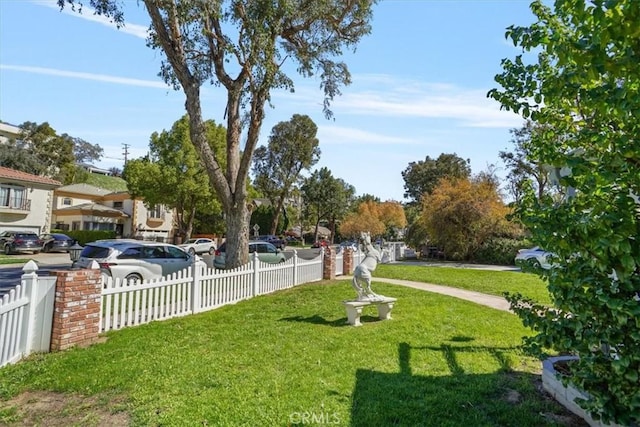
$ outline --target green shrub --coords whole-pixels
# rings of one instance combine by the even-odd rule
[[[115,231],[103,230],[73,230],[69,231],[61,230],[52,230],[52,232],[63,233],[76,240],[79,245],[83,246],[87,243],[103,239],[112,239],[117,237]]]
[[[516,254],[519,249],[535,246],[530,241],[522,239],[498,238],[491,238],[482,244],[479,250],[472,255],[474,262],[501,265],[513,265]]]

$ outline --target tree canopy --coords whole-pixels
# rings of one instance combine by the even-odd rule
[[[510,227],[506,217],[510,210],[503,203],[495,185],[492,181],[479,177],[474,179],[442,179],[430,194],[425,195],[422,200],[422,213],[419,220],[423,225],[431,243],[444,249],[448,257],[457,260],[467,260],[490,238],[507,232]]]
[[[590,395],[590,399],[577,402],[603,421],[631,425],[640,423],[640,323],[640,197],[640,92],[640,3],[636,0],[589,1],[581,0],[562,0],[549,7],[541,1],[534,1],[531,6],[537,22],[529,26],[510,26],[506,36],[523,49],[523,54],[502,61],[503,72],[495,77],[501,87],[488,93],[505,108],[519,113],[544,127],[545,137],[533,141],[540,160],[547,165],[559,186],[570,189],[562,202],[550,197],[539,198],[529,187],[517,207],[517,214],[530,231],[534,242],[554,254],[554,269],[540,273],[547,281],[555,305],[550,309],[515,295],[511,297],[512,307],[537,334],[527,341],[531,349],[551,347],[560,352],[578,355],[580,359],[571,369],[570,381]]]
[[[285,202],[289,197],[292,186],[300,181],[300,173],[316,164],[320,155],[319,141],[316,137],[317,127],[310,117],[304,115],[294,114],[289,121],[277,123],[273,128],[267,146],[260,146],[255,150],[253,171],[255,176],[253,184],[270,202],[273,207],[273,215],[269,234],[277,234],[280,217],[280,213],[285,207]]]
[[[227,266],[234,267],[248,262],[248,242],[250,211],[245,183],[265,113],[265,104],[271,101],[271,91],[277,89],[294,90],[293,80],[285,73],[285,65],[293,61],[296,69],[304,78],[317,75],[324,93],[324,112],[330,117],[329,102],[339,94],[341,85],[351,83],[346,63],[336,61],[345,48],[354,49],[361,38],[370,32],[373,0],[325,1],[294,0],[278,2],[246,0],[210,1],[165,1],[143,0],[144,6],[151,20],[149,46],[159,50],[164,58],[159,74],[167,83],[184,92],[190,123],[191,141],[195,146],[226,214],[227,228]],[[200,87],[209,82],[220,86],[226,90],[226,168],[221,165],[219,154],[212,151],[208,144],[201,106]],[[119,0],[89,0],[88,4],[95,8],[96,13],[110,17],[119,25],[125,24]],[[60,6],[82,4],[80,0],[57,0]]]
[[[355,188],[341,179],[334,177],[328,168],[324,167],[315,171],[306,179],[301,188],[305,215],[313,219],[313,223],[315,227],[314,237],[317,241],[318,235],[318,227],[321,221],[325,221],[334,225],[336,220],[342,219],[350,209],[355,193]],[[334,232],[332,228],[332,239]]]
[[[349,213],[341,222],[339,229],[341,235],[353,238],[359,236],[361,232],[370,232],[372,236],[383,236],[387,238],[393,238],[397,235],[399,230],[403,229],[407,223],[402,205],[398,202],[388,201],[383,203],[372,200],[366,200],[359,203],[355,212]]]
[[[191,234],[198,210],[204,214],[221,213],[220,205],[215,196],[211,194],[208,177],[190,141],[189,121],[186,115],[173,124],[169,131],[155,132],[150,136],[150,158],[132,159],[125,165],[124,174],[128,189],[133,197],[142,197],[147,206],[163,205],[176,210],[176,224],[179,234],[188,240]],[[208,140],[213,151],[218,152],[222,151],[221,161],[224,157],[225,129],[211,120],[206,122]]]
[[[539,138],[543,138],[545,134],[544,128],[528,119],[521,128],[510,129],[512,137],[511,141],[514,146],[513,151],[500,151],[499,156],[504,163],[509,171],[507,177],[509,193],[516,202],[521,199],[524,187],[528,185],[532,185],[539,199],[543,197],[550,189],[550,184],[548,178],[548,172],[537,157],[535,140]]]
[[[82,144],[90,144],[83,140],[72,137],[67,134],[58,135],[48,122],[38,123],[28,121],[20,125],[21,133],[18,139],[11,140],[6,144],[0,145],[0,165],[29,173],[54,178],[66,184],[74,183],[78,172],[75,161],[74,151]]]
[[[97,144],[93,144],[80,138],[72,138],[74,145],[73,151],[76,162],[81,163],[90,162],[96,162],[100,160],[104,154],[104,150],[101,146]]]
[[[405,182],[404,186],[405,190],[404,196],[412,200],[412,203],[418,203],[424,194],[430,194],[442,178],[468,178],[471,172],[469,161],[461,158],[454,153],[451,154],[441,153],[436,160],[427,155],[424,161],[413,162],[409,163],[408,167],[402,172],[402,176]]]

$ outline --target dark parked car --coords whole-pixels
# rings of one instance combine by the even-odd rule
[[[32,252],[35,254],[39,253],[42,249],[43,242],[36,233],[25,231],[5,231],[0,234],[0,246],[5,254],[9,255],[9,254],[21,252]]]
[[[64,234],[58,233],[53,233],[49,234],[44,234],[40,236],[40,237],[43,242],[42,248],[43,252],[69,252],[69,248],[74,245],[75,241],[76,240]]]
[[[280,249],[284,249],[286,245],[286,241],[277,237],[278,236],[272,235],[259,235],[255,240],[265,241],[272,244],[277,248]]]

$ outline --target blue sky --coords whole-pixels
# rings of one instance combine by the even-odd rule
[[[502,167],[497,152],[511,147],[509,129],[521,126],[524,120],[512,113],[500,110],[496,102],[486,97],[487,90],[497,86],[493,79],[500,70],[501,58],[514,57],[519,51],[504,39],[505,28],[511,24],[526,25],[534,20],[526,0],[383,0],[375,7],[372,34],[363,39],[356,52],[344,55],[354,81],[332,105],[334,120],[325,119],[322,112],[322,94],[318,81],[295,76],[296,90],[294,94],[275,92],[261,134],[261,142],[266,143],[272,127],[296,114],[308,114],[317,124],[322,155],[317,167],[327,166],[334,175],[355,186],[358,194],[372,194],[384,200],[403,200],[404,184],[401,173],[412,162],[446,153],[455,153],[470,160],[472,171],[479,172],[491,164]],[[54,1],[0,0],[0,120],[18,125],[26,121],[47,122],[60,134],[66,133],[103,146],[106,154],[99,167],[123,166],[123,144],[128,144],[129,158],[137,158],[147,153],[150,133],[168,128],[185,113],[183,92],[171,90],[157,77],[161,55],[146,46],[144,36],[149,20],[144,9],[134,0],[125,0],[127,27],[119,30],[87,11],[80,15],[69,10],[59,11]],[[208,86],[203,92],[203,111],[206,118],[223,124],[224,92]]]

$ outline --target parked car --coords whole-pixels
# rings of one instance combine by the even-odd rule
[[[114,239],[110,240],[102,240],[86,244],[78,259],[71,267],[78,268],[89,268],[93,261],[97,262],[103,275],[121,280],[138,282],[144,280],[157,279],[182,270],[191,266],[195,257],[177,246],[163,243]]]
[[[43,252],[69,252],[69,248],[75,244],[76,240],[64,234],[60,233],[41,234],[40,238],[43,242],[42,249]]]
[[[272,235],[259,235],[255,240],[265,241],[270,243],[280,249],[284,249],[286,246],[286,241],[277,237],[278,236]]]
[[[35,254],[39,253],[42,249],[44,243],[36,233],[27,231],[5,231],[0,234],[0,247],[6,255],[14,253],[18,253],[31,252]]]
[[[538,247],[534,247],[527,249],[520,249],[517,254],[515,258],[515,264],[518,266],[528,266],[536,268],[541,267],[545,269],[551,268],[551,264],[549,262],[549,258],[551,253],[544,250]]]
[[[314,248],[318,248],[325,247],[329,246],[329,242],[325,239],[324,239],[314,242],[311,247]]]
[[[283,252],[272,244],[268,242],[260,241],[249,241],[249,253],[251,257],[253,253],[258,253],[258,257],[261,262],[277,264],[285,261],[286,258]],[[226,268],[226,241],[215,251],[214,266],[217,268],[222,269]]]
[[[215,253],[216,248],[216,244],[214,240],[207,238],[193,238],[184,243],[178,246],[193,255],[198,254],[207,253],[211,255]]]

